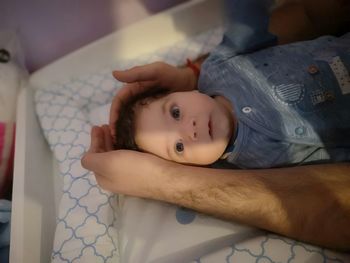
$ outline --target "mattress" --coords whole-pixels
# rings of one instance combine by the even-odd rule
[[[57,262],[279,262],[345,262],[350,259],[347,255],[309,245],[242,225],[213,218],[179,207],[159,202],[130,197],[118,196],[115,206],[116,218],[116,252],[110,257],[99,257],[93,254],[87,260],[80,256],[70,257],[58,253],[63,246],[57,244],[57,232],[55,240],[55,230],[59,221],[59,212],[64,192],[64,181],[62,177],[62,162],[51,152],[55,149],[50,142],[48,132],[43,124],[40,111],[34,101],[35,94],[39,94],[35,102],[52,103],[54,97],[46,97],[45,91],[49,86],[51,91],[57,87],[57,91],[65,87],[68,93],[74,94],[70,87],[76,87],[76,83],[90,83],[99,78],[104,79],[115,65],[131,65],[150,61],[153,54],[161,54],[160,58],[169,59],[167,55],[177,49],[182,50],[185,42],[187,52],[193,50],[187,46],[204,39],[215,42],[220,31],[221,21],[219,1],[209,0],[198,0],[189,2],[147,19],[103,38],[66,56],[38,71],[33,73],[20,94],[18,101],[15,167],[10,262],[48,262],[53,259]],[[108,95],[96,102],[95,108],[107,114],[106,107],[101,110],[102,104],[108,102]],[[107,87],[106,95],[114,90]],[[94,244],[88,243],[89,248],[94,248]],[[45,108],[42,112],[49,112],[50,108]]]

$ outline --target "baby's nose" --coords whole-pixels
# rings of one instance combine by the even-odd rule
[[[196,140],[198,139],[197,124],[196,120],[194,119],[190,119],[189,123],[188,124],[188,135],[192,140]]]

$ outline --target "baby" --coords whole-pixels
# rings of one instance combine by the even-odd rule
[[[226,32],[220,45],[215,48],[201,65],[200,73],[192,91],[170,93],[161,88],[135,97],[121,110],[116,127],[118,133],[116,147],[145,151],[175,162],[197,165],[209,165],[223,158],[225,162],[243,168],[266,168],[325,162],[341,162],[350,160],[350,77],[349,73],[350,57],[350,32],[343,32],[339,37],[325,36],[308,41],[298,42],[285,45],[277,45],[285,42],[279,33],[279,28],[275,29],[275,35],[269,31],[269,20],[275,21],[276,17],[269,18],[269,10],[273,1],[247,0],[243,1],[226,1],[228,11]],[[307,13],[308,8],[304,7],[301,13],[307,25],[313,20]],[[164,65],[169,71],[174,70],[168,65]],[[170,82],[174,82],[174,78],[170,78]]]
[[[207,165],[213,163],[223,156],[225,150],[232,141],[236,132],[236,123],[230,103],[226,98],[219,96],[211,97],[197,91],[178,92],[170,93],[164,89],[158,88],[138,95],[121,108],[120,116],[116,126],[116,130],[121,131],[116,138],[116,148],[139,150],[154,154],[165,159],[181,163],[200,165]]]
[[[244,122],[240,122],[235,113],[232,103],[223,96],[209,96],[196,90],[192,91],[176,92],[171,93],[167,90],[162,88],[155,88],[139,94],[131,98],[127,103],[122,106],[116,126],[118,133],[115,145],[116,149],[125,149],[136,150],[151,153],[168,160],[191,165],[208,165],[231,156],[226,162],[243,168],[250,167],[259,168],[295,164],[318,162],[341,161],[348,160],[349,152],[346,141],[338,145],[334,143],[330,148],[325,139],[324,145],[319,141],[315,143],[306,142],[301,133],[307,134],[306,128],[298,128],[294,131],[301,134],[293,143],[288,138],[279,140],[265,136],[263,132],[256,131],[251,132]],[[329,135],[333,142],[340,140],[349,128],[340,129],[332,124],[329,116],[325,121],[330,123],[323,132]],[[320,99],[315,109],[320,111],[321,107],[327,107],[332,114],[328,116],[343,114],[344,119],[348,119],[342,112],[347,106],[338,108],[338,114],[332,106],[335,98]],[[239,159],[233,145],[238,145],[241,149],[242,141],[245,141],[245,148],[239,153],[244,157]],[[260,145],[266,147],[260,147],[267,155],[258,157],[259,152],[254,149]],[[288,119],[285,123],[275,120],[276,126],[289,126]],[[298,123],[308,122],[307,117],[299,116]],[[241,136],[237,138],[239,126],[242,126]],[[290,111],[294,111],[287,104],[286,108]],[[281,163],[276,163],[276,154]],[[348,127],[348,123],[344,123],[344,127]],[[270,160],[273,155],[274,163]],[[248,159],[248,162],[244,162],[244,158]],[[248,113],[248,109],[244,110]]]

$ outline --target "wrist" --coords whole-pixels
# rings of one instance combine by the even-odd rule
[[[186,66],[185,68],[189,73],[191,77],[191,84],[192,89],[197,89],[198,81],[200,74],[202,64],[208,56],[208,54],[204,54],[193,61],[189,59],[186,60]]]
[[[187,86],[186,90],[190,91],[192,90],[196,90],[197,88],[198,82],[198,78],[194,73],[192,69],[188,67],[186,67],[182,69],[185,73],[187,77],[186,76],[187,81],[186,88]]]

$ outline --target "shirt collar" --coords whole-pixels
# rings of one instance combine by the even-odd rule
[[[220,158],[221,159],[226,159],[233,151],[235,147],[237,137],[239,129],[238,121],[237,123],[236,130],[234,136],[231,137],[231,139],[228,144],[223,154]]]

